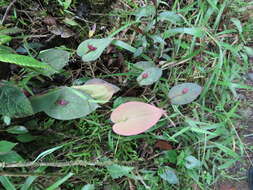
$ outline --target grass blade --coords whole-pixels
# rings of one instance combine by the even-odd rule
[[[15,186],[14,186],[10,180],[9,181],[8,177],[4,176],[0,176],[0,181],[3,186],[6,190],[16,190]]]
[[[53,190],[57,189],[57,188],[71,177],[75,174],[72,173],[67,174],[65,177],[64,177],[56,182],[52,185],[45,190]]]

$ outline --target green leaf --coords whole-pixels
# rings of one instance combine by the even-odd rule
[[[201,166],[201,162],[193,156],[189,155],[191,156],[188,156],[184,159],[186,160],[185,167],[189,169],[193,169],[198,168]]]
[[[159,170],[158,174],[161,178],[165,180],[170,184],[179,184],[179,181],[177,176],[174,171],[175,170],[173,170],[170,168],[166,166],[163,169]]]
[[[30,188],[32,184],[39,176],[29,176],[26,180],[24,184],[22,186],[20,190],[31,190],[31,188]],[[39,167],[39,168],[34,171],[40,173],[41,173],[47,168],[45,167]]]
[[[8,35],[20,33],[24,31],[25,30],[16,27],[12,27],[12,28],[1,29],[0,32],[1,35]]]
[[[109,46],[113,39],[111,38],[105,38],[101,39],[90,39],[83,42],[79,45],[77,50],[77,54],[82,57],[82,60],[86,62],[93,61],[99,58],[105,49],[105,48]]]
[[[6,124],[4,125],[8,125],[7,126],[11,124],[11,118],[8,116],[3,116],[3,122]]]
[[[137,81],[140,86],[149,85],[150,85],[158,81],[162,75],[162,70],[159,68],[155,67],[151,67],[146,69],[138,76]]]
[[[9,127],[7,130],[8,133],[13,134],[24,134],[28,133],[28,131],[26,127],[22,126],[11,126],[13,127]]]
[[[54,69],[46,69],[45,71],[41,71],[44,73],[48,76],[49,76],[56,73],[62,69],[68,62],[70,57],[70,53],[67,51],[59,49],[46,49],[48,50],[44,50],[39,53],[38,58],[42,60],[42,61],[46,63]]]
[[[51,154],[57,150],[61,149],[63,146],[57,146],[55,147],[54,147],[50,149],[44,151],[37,156],[33,162],[39,161],[38,160],[43,158],[50,154]]]
[[[11,151],[13,147],[14,148],[15,147],[17,143],[13,143],[8,141],[0,141],[0,153],[6,153]]]
[[[24,160],[19,154],[14,151],[12,151],[2,154],[0,154],[0,161],[8,163],[19,162],[25,161]]]
[[[12,39],[12,37],[7,35],[0,35],[0,45],[5,44],[11,41]]]
[[[16,190],[15,186],[14,185],[9,179],[8,177],[4,176],[0,176],[0,181],[3,186],[5,189],[6,190]]]
[[[30,135],[32,134],[27,133],[26,134],[22,134],[17,136],[16,137],[17,140],[23,143],[27,143],[33,141],[38,137],[34,136]]]
[[[33,114],[33,112],[31,104],[29,100],[28,99],[19,88],[6,84],[5,83],[2,87],[0,83],[0,115],[2,115],[12,117],[23,117],[28,116]]]
[[[244,50],[246,54],[250,57],[253,57],[253,48],[252,47],[244,46]]]
[[[26,67],[37,68],[47,68],[48,66],[44,63],[40,62],[32,57],[22,55],[14,54],[0,54],[0,61],[3,62],[11,63]]]
[[[85,93],[86,93],[96,100],[97,103],[105,103],[109,101],[112,98],[113,94],[119,91],[119,89],[118,87],[103,80],[94,78],[95,79],[88,80],[84,85],[78,86],[72,86],[72,88],[77,89]]]
[[[141,19],[143,17],[148,17],[154,15],[155,15],[156,11],[156,10],[155,6],[151,5],[147,5],[147,6],[139,8],[139,10],[138,8],[134,14],[135,15],[137,20]]]
[[[172,23],[176,24],[180,22],[182,22],[182,18],[177,13],[170,11],[164,11],[160,13],[158,17],[158,20],[163,21],[168,21]]]
[[[0,46],[0,54],[8,54],[15,53],[15,51],[11,48],[7,46],[1,45]]]
[[[186,34],[193,35],[193,36],[201,38],[204,37],[204,31],[200,28],[172,28],[174,29],[170,29],[164,32],[164,34],[163,38],[165,39],[170,37],[179,33],[182,34]]]
[[[200,94],[202,90],[202,87],[197,84],[193,83],[183,83],[181,84],[180,84],[171,88],[168,95],[172,104],[181,105],[187,104],[195,100]]]
[[[128,167],[115,164],[107,166],[106,165],[107,170],[113,179],[116,179],[129,174],[129,172],[130,172],[135,168],[131,167]]]
[[[83,186],[81,190],[95,190],[95,186],[92,184],[88,184],[84,186]]]
[[[155,66],[154,62],[148,61],[141,61],[136,63],[135,62],[134,67],[136,67],[137,69],[144,70],[152,67],[156,67]]]
[[[34,113],[42,112],[43,111],[49,109],[50,106],[56,102],[59,98],[61,94],[58,88],[51,90],[48,92],[42,95],[32,96],[30,99],[32,107],[34,111]]]
[[[240,20],[236,18],[231,18],[231,20],[233,23],[237,28],[240,34],[241,32],[242,34],[243,30],[242,24]]]
[[[65,177],[64,177],[60,179],[52,185],[45,190],[53,190],[58,189],[60,185],[67,181],[67,180],[75,174],[72,173],[67,174]]]
[[[58,88],[47,94],[40,96],[33,97],[31,100],[33,107],[36,111],[43,111],[48,115],[53,118],[61,120],[69,120],[83,117],[94,111],[99,107],[91,97],[87,94],[81,91],[68,87],[61,87],[63,88]]]

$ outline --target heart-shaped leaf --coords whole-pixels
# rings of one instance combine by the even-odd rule
[[[101,39],[90,39],[83,42],[79,45],[77,50],[77,54],[82,57],[82,60],[86,62],[90,61],[94,61],[94,60],[98,59],[103,52],[106,47],[109,46],[113,39],[111,38],[105,38]]]
[[[12,117],[23,117],[28,116],[33,114],[33,110],[30,102],[28,99],[19,88],[16,87],[8,84],[3,84],[2,87],[0,82],[0,115],[2,115]]]
[[[150,85],[158,81],[162,75],[162,70],[159,68],[155,67],[151,67],[146,69],[138,76],[137,81],[140,86],[149,85]]]
[[[181,105],[187,104],[195,100],[200,94],[202,90],[202,87],[197,84],[193,83],[183,83],[181,84],[180,84],[171,88],[168,95],[172,104]]]
[[[99,79],[92,79],[88,81],[83,85],[79,86],[73,86],[71,87],[82,91],[88,94],[93,98],[99,103],[105,103],[109,101],[112,97],[114,93],[116,93],[119,89],[118,87],[103,80]]]
[[[44,95],[31,98],[31,101],[35,111],[43,111],[48,115],[53,118],[61,120],[69,120],[83,117],[94,111],[99,107],[91,97],[87,94],[81,91],[68,87],[61,87],[63,88],[58,88]]]
[[[44,62],[46,63],[54,69],[50,69],[52,70],[46,69],[47,70],[42,73],[45,73],[46,76],[49,76],[55,73],[56,73],[65,66],[68,62],[70,57],[70,53],[66,51],[59,49],[46,49],[48,50],[44,50],[39,53],[38,58],[39,58]]]
[[[113,131],[118,134],[121,135],[127,136],[136,135],[144,132],[150,128],[158,122],[160,118],[164,113],[164,111],[163,110],[152,105],[141,102],[128,102],[123,104],[122,104],[113,111],[111,115],[111,121],[115,123],[113,126]]]

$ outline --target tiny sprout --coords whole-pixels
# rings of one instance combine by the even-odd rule
[[[95,51],[97,48],[92,45],[88,45],[89,52],[90,51]]]
[[[143,73],[142,76],[143,79],[148,78],[149,74],[148,76],[148,73]]]
[[[57,101],[56,104],[63,106],[67,105],[69,102],[65,100],[61,99]]]
[[[185,88],[182,90],[182,94],[184,94],[188,93],[189,89],[190,88]]]

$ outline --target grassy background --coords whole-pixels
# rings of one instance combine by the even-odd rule
[[[219,189],[219,184],[228,181],[237,182],[245,179],[245,174],[250,162],[247,157],[251,156],[252,144],[244,139],[252,134],[248,125],[249,115],[245,114],[245,110],[251,111],[250,96],[251,84],[244,75],[251,69],[251,60],[244,50],[244,46],[252,46],[253,25],[252,18],[252,2],[237,0],[232,1],[228,0],[204,0],[188,1],[176,0],[165,2],[169,5],[160,5],[158,11],[167,10],[175,11],[181,15],[184,21],[176,27],[190,27],[192,35],[180,33],[167,38],[165,48],[160,50],[158,45],[149,42],[145,53],[155,59],[159,59],[158,53],[168,52],[169,59],[164,62],[156,61],[164,71],[163,77],[154,85],[143,88],[136,86],[136,73],[131,71],[132,64],[141,60],[120,49],[115,50],[117,56],[122,55],[125,60],[118,64],[114,61],[112,66],[107,65],[107,61],[115,55],[105,55],[97,62],[89,65],[81,63],[84,69],[74,69],[70,72],[81,72],[79,76],[102,78],[112,82],[121,88],[121,92],[115,96],[111,102],[88,117],[72,121],[56,121],[52,119],[35,118],[31,121],[24,123],[32,131],[33,135],[38,136],[34,142],[19,144],[16,149],[27,161],[36,159],[37,154],[61,145],[62,147],[46,156],[43,161],[53,162],[81,160],[91,162],[104,161],[108,159],[121,162],[126,161],[125,166],[133,166],[134,169],[129,176],[113,180],[105,167],[93,166],[70,166],[56,169],[48,167],[42,175],[34,181],[34,189],[43,189],[71,171],[74,175],[65,182],[61,189],[79,189],[87,183],[96,185],[96,189],[139,189],[150,189],[154,190],[173,189],[187,190],[194,189]],[[145,102],[157,105],[167,111],[168,116],[163,118],[149,131],[141,135],[129,137],[122,137],[113,133],[111,129],[112,124],[108,119],[111,112],[115,107],[112,102],[119,96],[128,96],[141,98]],[[98,33],[96,37],[107,36],[116,30],[127,25],[134,17],[128,14],[143,5],[152,4],[148,1],[139,1],[121,0],[114,4],[114,9],[109,13],[102,13],[106,20],[110,20],[109,24],[105,24],[103,20],[98,20],[95,12],[90,18],[99,25],[106,27],[106,31]],[[176,84],[183,82],[194,82],[203,86],[203,91],[197,101],[184,106],[173,106],[168,103],[168,90]],[[167,166],[175,169],[180,181],[180,185],[171,185],[160,178],[157,172],[161,170]],[[143,35],[131,27],[127,31],[118,33],[115,37],[125,39],[127,43],[133,42],[132,47],[141,47],[139,40]],[[185,157],[192,155],[202,162],[201,168],[190,170],[185,167]],[[168,29],[175,27],[172,23],[157,23],[156,28],[151,31],[165,35]],[[172,146],[171,150],[161,150],[155,146],[158,140],[165,140]],[[87,36],[87,26],[81,25],[80,38]],[[29,27],[22,18],[11,18],[24,27]],[[11,181],[16,184],[23,184],[23,178],[12,177]],[[11,172],[22,172],[33,173],[34,169],[11,170]],[[199,38],[196,33],[200,27],[205,36]],[[148,21],[144,20],[138,27],[143,28]],[[69,13],[57,11],[59,15],[65,16]],[[73,2],[73,6],[79,2]],[[76,27],[74,31],[79,31]]]

